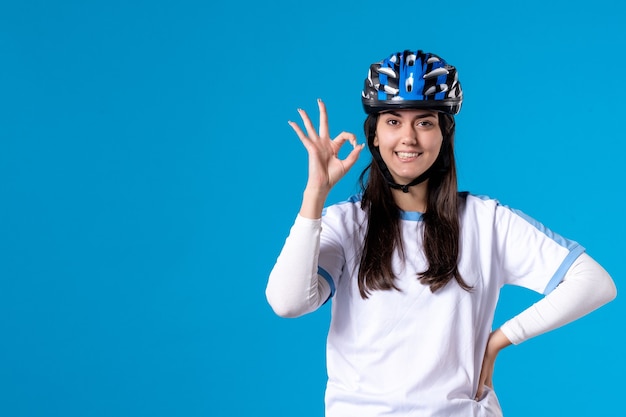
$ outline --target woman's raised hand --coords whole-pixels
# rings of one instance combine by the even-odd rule
[[[303,109],[298,109],[306,131],[306,135],[297,123],[289,121],[290,126],[292,127],[307,150],[309,157],[309,169],[307,187],[305,192],[314,193],[325,197],[333,186],[341,179],[356,162],[365,144],[358,145],[354,134],[346,132],[341,133],[332,140],[329,135],[327,110],[322,100],[318,99],[320,117],[319,126],[319,132],[317,132],[307,113]],[[346,141],[354,147],[344,160],[338,158],[338,154],[340,149]]]

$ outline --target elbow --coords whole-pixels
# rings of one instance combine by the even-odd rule
[[[614,281],[608,272],[602,268],[602,272],[603,273],[599,274],[600,279],[596,282],[595,289],[598,293],[599,291],[598,298],[602,299],[603,304],[609,303],[615,299],[617,295],[617,289]]]
[[[605,297],[606,303],[613,301],[617,296],[617,289],[615,284],[613,280],[609,277],[610,283],[610,285],[607,285],[607,288],[605,292]]]
[[[266,291],[266,298],[268,303],[272,309],[274,313],[280,317],[285,318],[296,318],[301,316],[306,313],[301,306],[294,303],[290,303],[289,300],[272,296],[271,292]]]
[[[600,307],[612,301],[616,298],[617,294],[617,290],[616,286],[614,282],[608,273],[604,272],[602,279],[595,282],[593,287],[589,289],[589,299],[595,299],[597,307]]]
[[[585,300],[591,303],[595,303],[599,307],[612,301],[617,297],[617,290],[616,285],[610,274],[598,263],[587,254],[580,255],[580,257],[573,276],[576,280],[580,280],[583,289],[581,293]]]
[[[299,317],[303,315],[304,314],[296,310],[288,308],[289,307],[285,308],[282,306],[276,306],[272,305],[273,310],[276,315],[282,318],[295,318]]]

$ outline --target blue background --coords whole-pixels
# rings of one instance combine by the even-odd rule
[[[322,416],[325,375],[324,346],[330,308],[294,320],[277,318],[266,303],[264,293],[267,277],[297,212],[306,177],[306,152],[287,124],[300,106],[317,115],[315,99],[321,96],[328,105],[332,135],[344,130],[356,132],[362,142],[360,90],[369,65],[400,49],[423,49],[440,54],[459,69],[466,98],[458,119],[457,152],[461,189],[491,196],[530,215],[566,237],[579,241],[614,277],[619,288],[624,275],[623,156],[625,13],[619,1],[524,1],[504,6],[498,1],[399,2],[343,1],[292,2],[122,1],[21,1],[0,4],[0,415],[13,417],[186,416]],[[620,296],[612,303],[574,323],[502,352],[496,369],[495,384],[506,417],[615,415],[620,410],[626,366],[621,346],[625,305]],[[497,325],[539,298],[526,290],[505,288],[496,316]],[[328,200],[338,202],[356,190],[357,177],[370,156],[365,154]]]

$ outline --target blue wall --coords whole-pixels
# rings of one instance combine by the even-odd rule
[[[466,100],[457,121],[458,160],[461,189],[492,196],[529,214],[566,237],[579,241],[614,277],[619,287],[625,272],[621,239],[626,233],[621,209],[624,173],[623,154],[625,14],[619,1],[526,1],[507,6],[495,1],[401,2],[347,1],[277,2],[129,1],[21,1],[0,4],[0,415],[10,417],[323,416],[324,349],[329,307],[295,321],[276,317],[264,300],[266,278],[298,209],[306,177],[306,152],[286,122],[297,118],[297,106],[316,113],[315,98],[322,97],[329,108],[331,133],[357,132],[362,142],[360,92],[369,64],[399,49],[423,49],[440,54],[459,69]],[[615,415],[620,410],[625,362],[620,345],[626,306],[620,299],[572,324],[501,353],[494,382],[507,417]],[[499,324],[539,298],[522,289],[504,289],[496,319]],[[355,190],[357,176],[369,158],[367,154],[334,191],[330,202],[341,200]]]

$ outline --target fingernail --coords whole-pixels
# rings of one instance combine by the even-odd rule
[[[317,99],[318,103],[321,103],[322,102],[321,98],[319,98]]]

